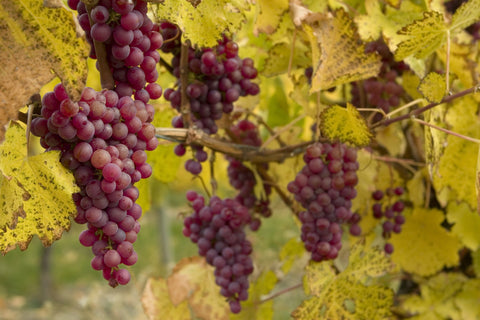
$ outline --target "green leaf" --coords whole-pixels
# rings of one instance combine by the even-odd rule
[[[59,162],[59,152],[54,151],[44,153],[27,158],[27,149],[25,133],[25,128],[13,121],[6,133],[6,140],[0,147],[0,170],[3,177],[2,188],[8,180],[15,191],[1,197],[2,201],[0,206],[9,210],[0,214],[17,215],[9,218],[2,217],[3,224],[0,229],[0,251],[4,254],[18,246],[23,250],[27,248],[33,236],[37,234],[44,246],[49,246],[55,241],[61,238],[63,231],[70,229],[70,219],[76,215],[76,208],[72,199],[72,193],[77,192],[78,188],[75,183],[72,173]],[[20,210],[25,213],[23,218],[14,210]],[[16,225],[11,223],[18,218]],[[17,196],[11,199],[7,196]]]
[[[423,276],[428,276],[433,274],[445,267],[449,267],[457,265],[459,261],[458,251],[461,247],[461,243],[453,233],[446,230],[441,225],[444,219],[444,215],[442,211],[436,209],[414,208],[411,215],[406,214],[406,221],[400,234],[392,234],[390,241],[394,247],[394,251],[391,257],[393,262],[397,264],[407,272],[414,273]],[[441,246],[437,245],[441,242]]]
[[[354,23],[347,13],[342,9],[338,9],[334,13],[333,17],[329,15],[318,15],[317,19],[303,26],[312,47],[313,71],[311,93],[315,92],[358,80],[365,79],[377,75],[380,69],[381,63],[378,56],[373,53],[364,53],[364,46],[361,42]]]
[[[158,6],[154,9],[155,13],[159,18],[167,20],[178,25],[182,31],[184,40],[189,40],[193,46],[206,47],[212,47],[216,45],[218,40],[222,39],[222,35],[227,31],[233,33],[239,29],[244,20],[242,10],[246,9],[247,4],[240,0],[228,1],[230,0],[202,0],[196,8],[188,0],[177,0],[175,1],[166,1]]]
[[[480,19],[480,0],[470,0],[463,3],[455,12],[452,18],[452,21],[450,26],[450,30],[454,31],[455,30],[459,30],[464,29],[476,22]]]
[[[418,89],[426,99],[430,102],[438,103],[441,102],[446,92],[446,79],[445,75],[441,75],[435,72],[430,72],[426,77],[422,79]]]
[[[443,15],[441,13],[434,11],[423,12],[425,13],[423,19],[417,20],[403,28],[397,33],[407,36],[407,38],[399,44],[395,54],[396,60],[400,61],[411,55],[414,55],[414,57],[422,59],[428,56],[439,48],[446,40],[446,28]]]
[[[305,249],[303,243],[296,237],[290,239],[282,248],[280,251],[279,256],[282,265],[281,269],[283,273],[287,274],[291,269],[294,263],[300,259],[305,253]]]
[[[359,147],[368,145],[370,143],[372,135],[367,126],[364,119],[361,116],[356,108],[348,102],[346,108],[336,105],[328,108],[320,114],[321,122],[320,128],[321,128],[322,135],[333,141],[338,140]]]

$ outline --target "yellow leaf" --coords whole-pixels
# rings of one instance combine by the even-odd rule
[[[291,51],[292,44],[285,42],[274,44],[274,46],[268,50],[268,58],[266,59],[264,68],[262,71],[262,75],[269,77],[278,75],[284,73],[288,71],[289,62],[290,58],[290,54],[286,54]],[[304,69],[311,64],[311,59],[308,52],[309,48],[306,47],[302,42],[298,41],[295,45],[294,55],[292,59],[292,69],[300,68]]]
[[[382,129],[377,132],[375,136],[375,140],[383,147],[388,150],[389,155],[396,157],[400,157],[404,154],[407,147],[407,143],[405,135],[401,123],[394,123]]]
[[[430,102],[438,103],[441,102],[446,92],[446,79],[445,75],[441,75],[434,72],[430,72],[426,77],[422,79],[418,89],[426,99]]]
[[[443,16],[441,13],[434,11],[429,11],[424,13],[424,17],[420,20],[417,20],[403,28],[397,33],[407,36],[407,38],[399,44],[395,54],[396,60],[400,61],[413,54],[417,58],[425,58],[441,46],[446,40],[446,28]]]
[[[471,253],[473,264],[472,262],[473,269],[477,278],[480,278],[480,249],[477,249],[477,250]]]
[[[22,250],[26,249],[33,236],[37,234],[44,246],[48,246],[61,237],[62,233],[70,228],[70,218],[75,216],[76,208],[72,199],[72,194],[78,190],[71,172],[64,167],[59,161],[59,152],[48,152],[27,158],[27,150],[25,132],[25,128],[16,122],[12,122],[6,134],[6,139],[0,147],[0,170],[4,178],[12,180],[17,186],[22,186],[24,193],[17,192],[17,196],[22,196],[23,206],[25,213],[25,218],[19,219],[14,229],[7,228],[0,231],[0,252],[5,253],[13,249],[18,245]],[[13,204],[18,204],[19,199],[12,199]]]
[[[406,215],[406,221],[400,234],[393,234],[390,241],[394,247],[394,251],[392,255],[393,262],[397,264],[406,271],[423,276],[428,276],[433,274],[440,270],[445,266],[448,267],[457,265],[459,261],[458,251],[461,247],[461,244],[455,235],[443,228],[441,224],[444,219],[443,212],[436,209],[414,208],[412,215]]]
[[[447,218],[449,222],[453,224],[452,231],[462,242],[465,246],[473,251],[478,250],[480,243],[480,216],[477,212],[472,210],[466,203],[457,204],[456,202],[450,202],[447,208]]]
[[[359,147],[369,145],[372,135],[367,126],[364,119],[361,116],[355,107],[348,102],[346,108],[337,105],[330,107],[323,111],[320,116],[321,120],[321,131],[323,136],[333,141],[338,140]]]
[[[0,81],[0,94],[12,94],[12,98],[1,101],[17,101],[14,95],[18,94],[21,87],[30,88],[24,93],[27,99],[55,76],[49,71],[53,69],[56,75],[61,78],[64,85],[73,100],[78,100],[84,86],[87,75],[87,64],[88,48],[84,39],[77,37],[72,12],[64,8],[45,8],[42,1],[34,0],[19,0],[15,1],[2,1],[0,8],[0,21],[5,21],[8,26],[9,31],[3,32],[0,38],[0,55],[6,68],[0,78],[8,81]],[[26,78],[33,79],[34,86],[24,84]],[[4,88],[15,88],[14,92],[5,92]],[[37,84],[36,76],[40,76],[41,80]],[[2,37],[10,33],[12,38]],[[16,106],[22,106],[25,102]]]
[[[294,263],[305,254],[305,249],[303,243],[296,237],[291,239],[284,245],[280,251],[279,256],[282,265],[281,269],[283,273],[287,274],[291,269]]]
[[[449,59],[450,73],[453,73],[463,85],[466,88],[474,86],[476,79],[476,75],[479,71],[472,67],[472,63],[476,58],[477,53],[475,48],[470,45],[464,44],[459,44],[452,41],[450,45],[450,53],[448,57]],[[443,53],[439,54],[437,56],[446,66],[447,60],[447,55]]]
[[[438,130],[430,129],[431,133],[437,135],[434,146],[434,150],[439,153],[437,157],[433,158],[431,173],[433,180],[433,185],[437,193],[437,197],[442,205],[445,206],[449,200],[460,201],[465,201],[473,209],[477,207],[477,196],[475,190],[476,172],[478,149],[478,144],[450,135],[446,137],[444,133],[438,133]],[[446,123],[452,131],[478,139],[480,136],[479,128],[480,122],[476,115],[477,109],[477,103],[472,96],[467,96],[456,100],[448,105],[448,110],[443,123],[440,122],[437,124],[444,127]]]
[[[395,38],[397,31],[407,24],[421,17],[420,9],[409,2],[402,1],[400,9],[387,7],[383,8],[380,1],[374,0],[366,0],[365,3],[366,15],[356,15],[354,19],[357,24],[359,34],[363,40],[375,40],[383,35],[384,39],[390,39]]]
[[[139,196],[136,202],[142,209],[142,215],[149,211],[151,206],[152,199],[151,188],[150,188],[152,181],[152,179],[141,179],[141,180],[135,183],[135,187],[139,190]]]
[[[288,10],[289,6],[289,0],[260,0],[255,2],[258,7],[257,11],[258,13],[253,31],[256,36],[260,33],[272,34],[277,29],[281,19],[282,14]]]
[[[415,207],[420,207],[424,205],[425,199],[425,194],[426,190],[425,183],[426,172],[424,168],[415,172],[414,176],[407,182],[407,186],[408,194],[410,200]]]
[[[464,319],[460,317],[460,311],[455,304],[455,298],[461,291],[463,286],[467,279],[464,275],[457,273],[441,273],[436,275],[420,285],[420,296],[414,295],[409,296],[402,304],[403,309],[418,316],[418,319]]]
[[[174,305],[181,303],[187,299],[190,307],[197,317],[209,319],[228,320],[229,308],[224,297],[220,296],[220,288],[215,284],[214,269],[206,263],[205,259],[198,257],[185,258],[178,262],[167,280],[169,295]]]
[[[304,25],[304,29],[309,38],[312,49],[313,71],[311,93],[326,89],[354,81],[368,78],[377,75],[380,69],[381,63],[378,56],[373,53],[366,54],[364,51],[364,44],[359,44],[360,40],[354,22],[342,8],[335,11],[333,16],[327,15],[317,15],[317,19],[310,22],[310,25]]]
[[[350,253],[349,262],[347,268],[342,272],[342,276],[346,279],[353,282],[357,281],[362,282],[366,281],[369,278],[373,278],[381,276],[394,269],[391,262],[379,248],[373,247],[366,249],[365,246],[360,243],[356,243],[352,248]]]
[[[391,316],[390,309],[393,303],[393,292],[388,288],[372,283],[372,279],[381,275],[391,270],[392,266],[387,257],[377,249],[370,247],[366,248],[363,243],[356,243],[351,251],[347,268],[337,275],[330,262],[310,262],[305,271],[304,286],[306,293],[315,297],[303,302],[291,315],[296,319],[385,319]]]
[[[182,31],[184,40],[190,40],[192,45],[202,47],[211,47],[216,45],[218,40],[222,39],[222,35],[227,31],[233,33],[240,28],[244,18],[242,11],[248,3],[239,0],[235,1],[223,0],[202,0],[200,4],[196,7],[192,6],[187,0],[178,0],[176,1],[166,1],[159,5],[154,9],[155,15],[178,25]]]
[[[147,282],[141,298],[142,303],[145,313],[150,319],[161,320],[165,319],[174,320],[191,320],[188,302],[184,301],[177,305],[173,304],[170,298],[167,286],[166,280],[161,278],[157,279],[150,278]]]
[[[464,29],[472,24],[476,22],[480,19],[480,0],[470,0],[463,3],[455,12],[452,18],[450,29],[451,31]]]
[[[5,230],[6,227],[13,229],[17,225],[18,217],[25,218],[25,213],[23,205],[24,200],[28,200],[31,196],[23,187],[15,177],[7,177],[0,173],[0,229]]]
[[[273,319],[273,306],[274,300],[270,300],[265,302],[261,302],[262,296],[270,293],[276,285],[278,279],[273,271],[266,271],[261,274],[255,282],[250,283],[249,292],[249,297],[247,301],[241,303],[242,307],[242,311],[238,314],[233,314],[230,316],[230,320],[256,319],[261,320],[268,320]]]
[[[455,304],[460,311],[460,315],[459,319],[480,319],[480,304],[478,303],[480,300],[480,279],[469,279],[464,285],[462,291],[455,298]]]

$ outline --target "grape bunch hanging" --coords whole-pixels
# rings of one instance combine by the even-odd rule
[[[224,114],[230,114],[233,110],[233,103],[242,96],[257,95],[260,89],[257,83],[251,81],[257,77],[257,72],[252,59],[248,58],[243,59],[238,56],[238,45],[225,35],[216,47],[197,49],[188,47],[188,82],[185,92],[189,105],[192,125],[208,134],[215,134],[219,130],[216,121],[221,119]],[[166,88],[164,95],[174,109],[181,112],[182,92],[180,69],[181,47],[181,32],[178,27],[168,22],[164,22],[159,25],[159,30],[166,42],[162,47],[162,52],[174,54],[171,61],[172,73],[177,79],[176,88]],[[193,144],[191,147],[195,157],[186,161],[185,166],[186,170],[195,175],[199,174],[202,170],[202,162],[206,161],[208,157],[202,146]],[[171,120],[174,128],[184,128],[189,126],[180,115]],[[186,147],[183,143],[175,147],[175,155],[182,156],[186,153]]]
[[[221,288],[220,293],[227,298],[232,312],[237,313],[241,311],[240,301],[248,300],[248,290],[249,286],[248,277],[254,270],[253,263],[250,256],[252,252],[252,246],[245,234],[245,226],[250,222],[251,218],[247,208],[234,199],[221,199],[215,196],[210,198],[209,205],[205,204],[205,198],[190,190],[187,194],[187,200],[191,202],[194,212],[184,220],[183,234],[198,246],[199,255],[205,257],[207,262],[215,268],[215,282]]]
[[[146,161],[146,151],[154,150],[158,144],[155,134],[155,129],[151,122],[154,116],[154,108],[148,101],[161,97],[162,89],[156,82],[158,76],[156,65],[160,59],[157,50],[164,44],[161,34],[153,30],[153,23],[147,16],[147,2],[139,0],[134,3],[122,0],[101,0],[87,12],[85,4],[77,0],[69,0],[68,5],[78,12],[78,21],[86,33],[86,37],[91,46],[91,57],[96,58],[94,41],[102,43],[106,49],[107,63],[114,80],[111,90],[96,91],[91,88],[85,88],[78,102],[71,101],[61,83],[42,97],[41,117],[32,120],[32,133],[40,137],[41,145],[48,150],[61,150],[61,164],[73,171],[75,180],[81,191],[73,195],[77,210],[75,222],[88,225],[78,239],[83,246],[91,247],[94,257],[91,262],[92,268],[103,272],[103,276],[112,287],[130,282],[130,273],[120,265],[134,265],[138,258],[133,246],[140,228],[138,220],[142,214],[142,208],[135,202],[140,195],[134,184],[152,174],[152,168]]]
[[[318,142],[308,147],[304,155],[305,165],[293,181],[288,184],[287,188],[294,196],[296,201],[300,203],[305,210],[299,213],[299,218],[302,224],[301,231],[301,238],[307,251],[311,252],[311,259],[317,262],[336,258],[341,247],[342,229],[342,224],[347,223],[351,225],[350,229],[352,234],[358,235],[361,231],[358,225],[359,215],[351,212],[352,201],[357,195],[355,187],[358,181],[357,174],[358,166],[356,150],[341,143],[322,143]]]

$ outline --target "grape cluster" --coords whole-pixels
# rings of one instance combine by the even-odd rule
[[[315,261],[321,261],[336,258],[341,247],[342,223],[351,223],[350,232],[354,235],[359,235],[361,231],[358,225],[359,215],[351,212],[351,200],[356,197],[355,185],[358,181],[356,172],[359,166],[357,160],[356,150],[341,143],[322,143],[318,142],[308,147],[304,155],[305,165],[293,181],[288,184],[287,189],[293,194],[295,198],[306,210],[299,213],[299,218],[302,224],[301,237],[307,251],[311,252],[311,258]]]
[[[401,233],[402,226],[405,222],[405,217],[402,215],[405,205],[403,201],[399,199],[393,201],[395,197],[397,198],[404,194],[404,190],[401,186],[394,189],[387,189],[386,194],[388,198],[387,204],[381,204],[384,200],[385,194],[382,190],[377,190],[372,193],[372,197],[375,202],[372,206],[373,216],[377,219],[383,221],[382,226],[383,230],[382,234],[385,239],[390,238],[392,232],[397,233]],[[384,251],[390,255],[394,249],[392,244],[387,242],[384,247]]]
[[[255,95],[259,94],[259,86],[251,81],[257,77],[257,71],[251,58],[241,59],[238,55],[238,45],[232,40],[225,36],[215,47],[196,50],[190,46],[188,50],[188,84],[185,90],[190,107],[192,124],[208,134],[215,134],[218,130],[216,122],[225,114],[231,113],[233,109],[233,104],[240,96]],[[165,41],[161,51],[174,54],[171,63],[173,75],[177,77],[176,89],[167,87],[164,94],[165,99],[169,101],[172,107],[180,112],[181,105],[180,60],[181,51],[180,34],[178,27],[168,22],[163,22],[158,26]],[[193,174],[199,174],[202,168],[200,164],[205,157],[203,150],[200,146],[194,146],[193,151],[196,157],[186,162],[186,169]],[[187,124],[183,123],[182,117],[178,116],[171,121],[174,128],[184,128]],[[185,146],[181,145],[174,152],[181,157],[185,152]]]
[[[161,34],[154,30],[154,24],[147,15],[147,2],[143,0],[130,1],[124,0],[99,0],[97,5],[92,8],[90,18],[84,3],[78,0],[69,0],[68,4],[72,9],[77,10],[79,24],[85,32],[87,40],[91,46],[90,58],[96,58],[95,46],[92,44],[96,41],[105,45],[109,66],[112,72],[115,83],[115,90],[120,97],[134,95],[135,99],[147,103],[150,98],[156,99],[162,95],[162,88],[155,83],[158,78],[156,66],[160,59],[160,54],[156,51],[163,45],[163,38]]]
[[[207,263],[215,267],[216,284],[221,288],[220,293],[228,299],[231,311],[236,314],[241,311],[240,301],[248,300],[248,290],[249,286],[248,277],[253,271],[254,267],[250,255],[253,247],[246,237],[244,229],[250,218],[247,208],[234,199],[221,199],[215,196],[210,199],[210,203],[206,206],[204,197],[190,190],[186,196],[194,211],[192,215],[185,217],[183,234],[197,244],[199,254],[206,258]]]
[[[359,86],[357,82],[352,84],[352,104],[356,106],[371,106],[382,109],[384,112],[388,113],[391,107],[395,107],[399,105],[401,96],[405,93],[402,86],[396,82],[397,77],[401,75],[404,71],[410,69],[403,61],[397,62],[386,44],[381,39],[367,44],[365,50],[366,54],[376,52],[380,55],[382,63],[378,76],[369,78],[363,81],[363,87]]]
[[[41,117],[35,118],[32,122],[32,133],[40,138],[41,145],[48,150],[61,150],[61,164],[73,172],[77,184],[81,191],[72,195],[77,208],[76,223],[87,224],[87,229],[81,233],[79,239],[81,244],[91,248],[94,255],[91,265],[94,270],[103,270],[103,275],[112,287],[129,283],[130,275],[126,269],[119,268],[120,263],[129,266],[137,262],[137,256],[132,244],[136,241],[140,226],[138,220],[142,214],[142,208],[135,202],[140,194],[134,184],[144,178],[148,178],[152,173],[152,168],[146,161],[146,150],[151,151],[157,147],[158,141],[155,137],[155,129],[151,123],[154,115],[153,106],[129,97],[119,98],[115,91],[106,90],[97,92],[91,88],[85,88],[79,102],[73,102],[68,96],[63,85],[57,84],[53,91],[45,94],[42,99]]]
[[[271,216],[271,211],[269,207],[269,201],[268,197],[271,193],[271,186],[267,184],[263,184],[264,193],[267,198],[257,199],[254,190],[257,183],[254,172],[246,166],[239,160],[228,155],[226,158],[229,163],[227,170],[230,184],[239,192],[235,199],[246,207],[253,210],[253,214],[265,217]],[[262,143],[257,126],[245,119],[238,122],[230,127],[230,134],[235,143],[259,147]],[[255,232],[260,227],[261,221],[258,216],[253,216],[249,227]],[[263,164],[264,169],[268,169],[268,164]]]

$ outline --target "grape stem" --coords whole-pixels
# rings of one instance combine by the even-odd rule
[[[457,137],[460,138],[479,144],[480,144],[480,140],[454,132],[449,130],[432,124],[416,118],[412,118],[412,120],[421,124],[435,129]]]
[[[181,113],[184,124],[186,128],[190,128],[192,125],[192,121],[190,113],[190,105],[189,100],[186,93],[186,89],[188,85],[188,77],[189,73],[188,60],[189,45],[188,42],[184,42],[181,46],[180,66],[181,98]]]
[[[268,184],[269,185],[273,188],[274,188],[284,203],[297,215],[299,211],[295,210],[293,201],[288,196],[278,185],[272,178],[268,173],[266,169],[260,165],[257,165],[256,168],[264,183]]]
[[[478,84],[475,86],[470,88],[451,95],[443,98],[442,101],[438,102],[431,103],[426,106],[412,111],[407,114],[392,118],[388,119],[384,119],[372,125],[370,129],[374,129],[381,126],[387,126],[393,123],[405,120],[410,118],[414,118],[419,115],[441,104],[450,102],[456,99],[467,95],[476,92],[480,87]]]
[[[301,115],[279,130],[275,132],[275,134],[267,139],[261,146],[260,148],[264,150],[266,146],[276,139],[283,133],[291,129],[295,123],[299,122],[300,121],[305,118],[305,115]]]
[[[96,41],[92,39],[98,64],[98,68],[100,73],[100,80],[102,89],[108,89],[110,90],[114,88],[115,84],[112,72],[108,63],[106,48],[104,43]],[[93,25],[93,21],[91,17],[91,12],[93,8],[98,2],[98,0],[92,0],[88,1],[86,0],[82,0],[85,4],[89,19],[91,25]]]
[[[314,142],[310,141],[274,149],[262,150],[261,148],[252,146],[233,143],[218,139],[212,137],[198,129],[192,128],[187,129],[181,128],[156,128],[156,137],[178,143],[184,143],[189,144],[193,143],[198,144],[219,152],[233,157],[243,161],[249,161],[254,163],[277,162],[281,162],[288,158],[304,153],[305,149]],[[326,142],[326,139],[321,139],[322,142]]]
[[[269,133],[269,134],[273,136],[276,135],[275,131],[264,121],[262,117],[254,113],[250,110],[248,109],[236,108],[235,110],[239,112],[240,113],[246,113],[248,118],[250,116],[255,118],[259,125],[261,125],[265,127],[265,128]],[[276,139],[280,145],[281,147],[286,146],[286,143],[282,141],[282,139],[277,135]]]
[[[300,283],[295,285],[284,289],[270,296],[259,301],[259,304],[264,303],[277,297],[284,294],[294,290],[302,287],[304,283]]]
[[[216,154],[213,150],[209,160],[210,168],[210,174],[211,178],[210,179],[210,183],[212,187],[212,196],[215,196],[216,194],[217,186],[218,186],[217,182],[215,178],[214,166],[216,158]]]

